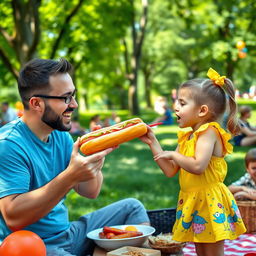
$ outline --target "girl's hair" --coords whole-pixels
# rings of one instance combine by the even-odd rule
[[[223,115],[226,110],[227,100],[228,98],[229,108],[229,112],[227,122],[227,127],[230,132],[235,135],[239,133],[240,129],[239,125],[237,121],[237,105],[235,101],[235,89],[233,84],[231,80],[225,77],[225,83],[222,87],[218,85],[214,84],[213,80],[207,79],[193,79],[185,82],[181,84],[180,89],[185,88],[189,89],[193,98],[197,105],[207,105],[209,109],[210,115],[209,121],[219,120]]]

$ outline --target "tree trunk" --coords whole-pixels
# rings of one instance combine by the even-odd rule
[[[133,46],[132,51],[131,65],[130,63],[131,69],[131,73],[127,73],[127,76],[130,82],[130,85],[128,95],[128,103],[130,112],[134,115],[139,115],[140,111],[138,101],[138,94],[137,90],[138,86],[138,73],[140,66],[140,61],[145,32],[147,22],[148,2],[147,0],[142,0],[143,12],[142,16],[140,20],[140,24],[138,25],[135,20],[135,9],[133,13],[132,24],[132,42]],[[133,0],[131,0],[131,4],[134,6]],[[126,58],[126,61],[128,61],[128,58]]]
[[[41,0],[31,0],[27,1],[19,0],[12,0],[11,4],[12,6],[13,13],[14,27],[13,36],[9,35],[7,31],[3,29],[0,24],[0,31],[1,35],[5,38],[6,42],[10,48],[14,51],[17,60],[20,64],[22,66],[28,61],[36,56],[36,49],[39,42],[40,36],[40,28],[39,7],[41,3]],[[7,55],[6,50],[0,46],[0,56],[3,62],[7,68],[13,75],[17,80],[18,76],[18,71],[15,66],[11,61],[11,57]]]

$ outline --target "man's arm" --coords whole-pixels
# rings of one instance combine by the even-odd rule
[[[41,218],[48,214],[55,205],[73,188],[79,183],[86,183],[88,186],[88,191],[83,195],[90,197],[92,197],[99,193],[102,182],[101,168],[103,164],[105,156],[114,149],[108,149],[90,156],[86,157],[83,156],[78,153],[78,149],[79,141],[77,140],[74,144],[70,162],[66,169],[47,184],[35,190],[26,193],[9,195],[0,200],[0,207],[1,213],[8,227],[12,230],[18,230],[37,221]]]

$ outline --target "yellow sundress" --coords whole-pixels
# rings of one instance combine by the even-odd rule
[[[186,242],[214,243],[214,242],[227,239],[235,239],[240,235],[246,231],[245,227],[235,200],[232,194],[223,182],[227,172],[227,164],[223,157],[218,157],[212,156],[208,166],[202,175],[198,175],[192,174],[181,168],[179,174],[180,190],[176,215],[176,221],[173,230],[173,239],[177,241]],[[224,150],[223,154],[224,156],[228,153],[232,153],[233,147],[228,141],[232,136],[219,126],[219,124],[215,122],[203,124],[193,135],[193,138],[188,139],[192,132],[178,132],[179,152],[186,156],[194,157],[196,143],[199,135],[208,129],[208,126],[215,127],[217,133],[222,140]]]

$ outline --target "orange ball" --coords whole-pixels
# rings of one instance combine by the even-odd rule
[[[245,49],[245,42],[241,40],[237,42],[236,45],[237,49],[242,50],[244,47]]]
[[[239,51],[238,55],[240,59],[241,57],[241,59],[246,57],[246,52],[241,51]]]
[[[0,247],[0,255],[7,256],[46,256],[46,247],[42,239],[36,234],[30,231],[25,230],[21,230],[12,233],[6,237]]]

